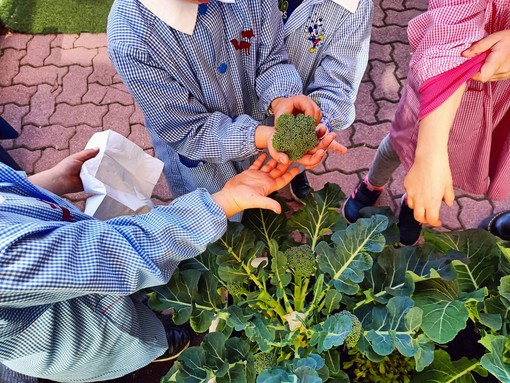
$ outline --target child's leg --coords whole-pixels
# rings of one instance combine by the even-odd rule
[[[400,164],[400,160],[397,154],[391,145],[390,138],[388,134],[381,142],[379,146],[366,178],[369,188],[382,188],[388,181],[393,173]]]

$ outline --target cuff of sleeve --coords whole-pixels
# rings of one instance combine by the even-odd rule
[[[270,116],[270,107],[273,100],[277,98],[283,97],[285,98],[302,94],[302,89],[293,83],[286,83],[288,84],[279,85],[276,89],[270,90],[260,98],[259,105],[261,109],[267,111]]]
[[[321,119],[321,123],[322,123],[327,127],[328,131],[329,132],[333,131],[332,130],[329,120],[329,119],[324,116]]]

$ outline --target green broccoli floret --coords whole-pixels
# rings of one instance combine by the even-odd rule
[[[315,274],[316,268],[316,259],[310,246],[308,245],[301,245],[299,246],[291,247],[285,251],[285,255],[287,259],[287,265],[294,273],[302,278],[308,278]]]
[[[276,132],[273,137],[272,143],[274,148],[279,151],[287,154],[292,161],[300,159],[308,151],[314,148],[317,144],[317,138],[315,130],[316,125],[315,120],[313,117],[302,114],[300,114],[295,117],[291,114],[283,114],[276,119]]]
[[[346,315],[350,317],[352,322],[352,329],[351,333],[347,336],[344,342],[344,343],[348,348],[352,348],[356,346],[360,338],[362,331],[362,325],[357,316],[348,311],[344,310],[337,314],[338,315]]]
[[[263,371],[267,369],[271,368],[275,366],[277,362],[277,358],[275,354],[267,352],[261,352],[254,355],[254,363],[255,371],[257,375],[261,373]]]

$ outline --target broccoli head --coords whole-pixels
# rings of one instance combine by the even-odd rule
[[[313,117],[302,114],[300,114],[295,117],[291,114],[283,114],[276,119],[276,132],[273,137],[272,143],[274,148],[279,151],[287,154],[292,161],[300,159],[308,151],[314,148],[317,144],[317,138],[315,130],[316,125],[315,120]]]
[[[362,325],[357,316],[346,310],[344,310],[337,314],[338,315],[345,315],[349,316],[352,322],[352,329],[351,333],[347,336],[344,342],[344,343],[348,348],[352,348],[356,346],[361,336],[362,330]]]
[[[316,259],[310,246],[308,245],[301,245],[299,246],[291,247],[285,251],[285,255],[287,259],[287,265],[293,272],[301,277],[305,278],[309,278],[315,273],[316,269]]]
[[[254,355],[254,362],[255,372],[258,374],[267,369],[269,369],[273,367],[277,364],[277,356],[274,354],[267,352],[260,352]]]

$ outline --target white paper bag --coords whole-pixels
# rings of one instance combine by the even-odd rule
[[[144,152],[141,148],[118,133],[110,130],[94,134],[86,145],[86,149],[99,147],[100,151],[96,157],[85,162],[82,167],[80,175],[83,183],[85,192],[93,195],[86,200],[85,213],[99,219],[104,220],[122,215],[142,214],[149,211],[153,206],[151,199],[152,192],[161,174],[163,167],[163,162]]]

